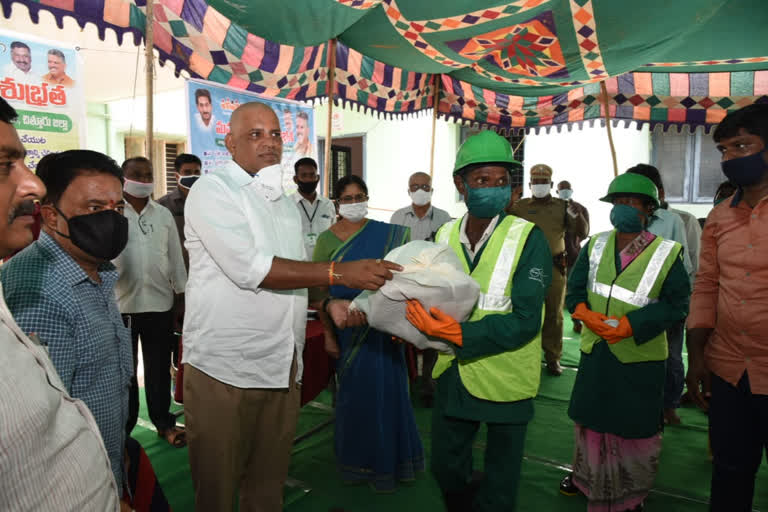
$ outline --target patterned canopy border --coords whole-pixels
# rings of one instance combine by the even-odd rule
[[[637,121],[638,125],[709,127],[719,122],[729,111],[753,102],[768,102],[768,71],[748,71],[705,73],[677,73],[655,72],[668,67],[722,65],[748,63],[768,63],[768,56],[715,61],[653,63],[643,66],[643,71],[608,77],[599,51],[591,8],[592,0],[568,0],[575,19],[579,21],[577,36],[585,69],[591,70],[590,80],[558,83],[577,86],[561,94],[545,96],[513,96],[471,84],[442,73],[438,115],[445,119],[484,126],[504,132],[545,128],[594,121],[604,117],[598,81],[605,80],[608,92],[610,115],[616,121]],[[202,0],[161,0],[154,4],[154,43],[162,65],[169,61],[174,64],[176,75],[185,69],[191,76],[266,95],[308,102],[328,96],[327,44],[302,47],[278,44],[248,32]],[[336,47],[336,74],[335,101],[390,117],[400,117],[433,108],[433,74],[409,71],[377,61],[339,42]],[[38,23],[40,9],[52,12],[59,27],[63,27],[63,17],[70,16],[82,27],[89,23],[96,25],[101,40],[111,28],[121,43],[125,34],[131,34],[135,45],[142,44],[146,0],[0,0],[4,18],[10,18],[14,2],[25,5],[33,22]],[[337,0],[339,4],[362,10],[386,5],[388,17],[400,16],[395,0]],[[395,25],[417,47],[428,27]],[[519,0],[512,3],[522,9],[538,6],[543,0]],[[460,19],[445,18],[442,22],[452,25],[473,22],[466,16]],[[487,10],[477,16],[500,16],[505,13]],[[408,34],[420,28],[412,39]]]

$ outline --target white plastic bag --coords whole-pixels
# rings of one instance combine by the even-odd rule
[[[428,337],[419,331],[405,318],[406,299],[418,299],[427,311],[433,307],[437,307],[458,321],[463,321],[468,318],[478,298],[480,290],[476,281],[464,272],[461,261],[448,245],[422,241],[414,241],[395,249],[388,254],[385,259],[403,265],[404,271],[394,273],[394,278],[376,292],[367,291],[360,294],[353,302],[352,307],[364,311],[370,326],[398,337],[414,345],[419,349],[432,348],[445,353],[453,353],[450,344],[444,341]]]

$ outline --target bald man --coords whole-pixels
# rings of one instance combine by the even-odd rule
[[[279,121],[270,107],[261,103],[245,103],[233,113],[225,142],[232,159],[228,164],[199,179],[189,193],[185,206],[185,233],[190,267],[186,293],[186,311],[184,323],[185,411],[190,463],[197,511],[232,511],[235,493],[239,491],[239,511],[278,512],[283,510],[283,485],[288,473],[291,447],[298,415],[307,306],[307,287],[326,286],[331,283],[359,289],[377,289],[401,267],[385,261],[371,260],[334,264],[305,262],[300,216],[293,200],[283,195],[281,169],[282,142]],[[345,326],[345,318],[333,318],[338,325]]]
[[[448,212],[432,206],[431,201],[433,190],[431,184],[431,178],[429,174],[422,172],[416,172],[410,176],[408,183],[408,193],[412,200],[412,204],[393,212],[390,223],[411,227],[411,240],[432,240],[433,236],[442,225],[451,220]]]

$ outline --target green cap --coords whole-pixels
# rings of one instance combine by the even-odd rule
[[[610,183],[607,194],[599,200],[612,203],[614,199],[614,196],[628,194],[637,194],[646,196],[652,199],[657,208],[660,206],[657,188],[652,181],[648,178],[639,174],[630,173],[626,173],[618,176]]]
[[[489,164],[494,163],[503,164],[509,168],[516,166],[520,166],[520,163],[514,159],[512,149],[508,141],[493,131],[483,131],[470,137],[462,144],[457,153],[453,174],[459,173],[462,169],[469,165],[487,163]]]

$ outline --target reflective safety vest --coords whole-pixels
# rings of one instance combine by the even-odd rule
[[[535,224],[511,215],[503,218],[490,237],[474,270],[470,272],[460,240],[461,218],[443,225],[436,235],[437,243],[447,243],[456,253],[464,265],[464,270],[480,284],[481,293],[468,322],[477,321],[490,314],[508,313],[512,310],[511,297],[512,280],[527,238]],[[535,338],[520,348],[493,355],[459,362],[459,372],[462,383],[471,395],[481,399],[497,402],[512,402],[534,397],[538,391],[541,367],[541,328]],[[450,365],[455,355],[439,354],[433,372],[433,378],[438,378]]]
[[[682,246],[676,242],[657,237],[617,276],[615,259],[616,237],[616,229],[592,237],[589,244],[589,269],[587,283],[587,292],[590,309],[618,318],[657,301],[669,271],[681,253]],[[614,344],[609,344],[610,350],[621,363],[630,363],[667,360],[668,350],[666,332],[661,332],[658,336],[642,344],[636,344],[634,337],[626,338]],[[581,350],[587,354],[591,353],[594,344],[603,340],[589,329],[585,323],[581,335]]]

